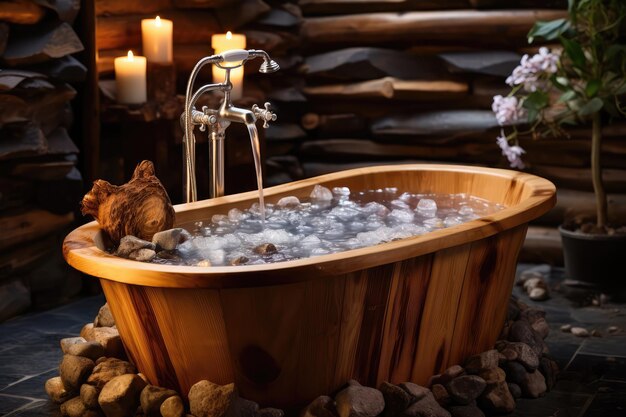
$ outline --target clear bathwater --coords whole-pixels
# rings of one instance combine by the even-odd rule
[[[276,204],[266,204],[265,209],[265,221],[263,221],[259,203],[255,203],[247,210],[231,209],[228,213],[214,215],[210,220],[197,223],[188,228],[194,237],[178,245],[176,250],[160,254],[152,261],[163,264],[211,266],[231,265],[235,259],[241,265],[256,265],[312,257],[365,247],[427,233],[442,228],[456,225],[499,211],[503,206],[464,194],[448,194],[444,195],[403,193],[396,188],[390,188],[353,192],[345,187],[337,187],[331,190],[320,186],[316,186],[308,199],[301,201],[294,197],[283,198]],[[258,253],[257,246],[272,243],[278,250],[266,254]]]

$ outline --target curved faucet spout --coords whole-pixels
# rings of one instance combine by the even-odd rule
[[[245,109],[235,107],[224,102],[220,108],[218,112],[218,116],[232,122],[235,122],[247,124],[254,124],[256,121],[256,117],[252,111]]]

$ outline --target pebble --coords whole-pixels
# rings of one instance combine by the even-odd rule
[[[400,387],[410,394],[412,398],[412,402],[418,401],[425,397],[429,394],[431,394],[430,390],[426,388],[410,382],[400,383]]]
[[[259,409],[258,403],[236,396],[234,403],[231,407],[228,413],[230,417],[233,415],[237,417],[255,417]]]
[[[254,252],[258,254],[264,255],[268,255],[277,252],[277,249],[275,245],[271,243],[264,243],[254,248]]]
[[[235,387],[233,383],[222,385],[215,384],[207,380],[201,380],[192,386],[188,394],[191,414],[197,417],[220,417],[225,415],[235,398]]]
[[[565,324],[561,326],[560,329],[563,332],[567,332],[565,333],[571,332],[572,326],[571,324]]]
[[[497,367],[499,364],[499,354],[497,350],[493,349],[492,350],[486,351],[474,356],[470,357],[465,365],[465,369],[468,373],[473,374],[478,373],[483,370]],[[521,321],[515,322],[517,323]]]
[[[130,253],[128,256],[128,260],[129,259],[141,262],[149,262],[153,260],[156,256],[156,252],[151,249],[146,248],[142,249],[139,249]]]
[[[431,388],[431,390],[435,399],[441,406],[445,407],[450,404],[452,399],[450,394],[444,386],[440,384],[434,384]]]
[[[78,343],[71,346],[67,349],[67,354],[88,358],[94,361],[103,356],[104,356],[105,352],[104,347],[99,343],[94,341],[90,342],[86,342]]]
[[[68,338],[65,338],[61,339],[60,343],[61,349],[63,353],[68,353],[67,351],[69,347],[75,344],[80,343],[86,342],[86,339],[82,337],[72,337]]]
[[[63,384],[67,389],[75,391],[79,389],[81,385],[85,382],[93,370],[95,365],[93,360],[79,356],[77,356],[66,354],[63,358],[59,368],[60,376],[63,382]]]
[[[182,228],[173,228],[156,233],[153,235],[152,242],[158,249],[163,250],[174,250],[180,244],[191,238],[191,234],[186,230]]]
[[[547,290],[543,288],[532,288],[528,293],[530,299],[536,301],[543,301],[549,299],[549,294]]]
[[[171,396],[164,400],[160,406],[160,414],[155,414],[155,416],[170,417],[184,417],[185,415],[184,405],[183,401],[180,396],[176,395],[175,396]]]
[[[333,399],[327,396],[319,396],[306,406],[302,413],[302,417],[336,417],[335,407],[335,403]]]
[[[507,414],[512,412],[515,408],[515,400],[509,391],[507,383],[503,382],[488,386],[478,399],[478,404],[486,411],[490,414]]]
[[[112,357],[121,359],[125,358],[125,352],[118,330],[113,327],[94,327],[93,323],[89,323],[82,328],[81,335],[83,337],[88,341],[95,341],[101,344],[104,348],[106,357]]]
[[[44,387],[46,392],[49,397],[54,403],[59,404],[63,403],[68,400],[73,396],[74,396],[74,392],[65,388],[62,381],[60,376],[56,376],[51,378],[46,381]]]
[[[591,332],[591,336],[596,337],[602,337],[602,333],[599,331],[595,329],[594,328]]]
[[[105,384],[100,393],[97,401],[106,417],[121,417],[134,416],[137,409],[140,403],[140,394],[145,386],[145,382],[136,374],[126,374],[115,377]]]
[[[94,327],[114,327],[115,323],[113,316],[107,303],[105,303],[99,310],[98,314],[94,321]]]
[[[611,326],[607,328],[608,333],[612,334],[616,333],[620,330],[619,327],[615,326]]]
[[[241,256],[234,258],[230,261],[230,265],[235,266],[245,264],[249,262],[249,258],[248,258],[245,256]]]
[[[385,417],[394,417],[406,409],[412,401],[411,395],[400,387],[388,382],[383,382],[379,387],[384,399],[385,405]]]
[[[132,252],[143,249],[149,249],[154,251],[156,247],[153,243],[145,240],[143,240],[131,235],[129,235],[122,238],[118,247],[114,255],[122,257],[128,258]]]
[[[495,367],[497,368],[488,369],[481,371],[479,375],[482,379],[484,379],[487,385],[491,385],[502,382],[506,381],[506,375],[503,369],[499,367]]]
[[[590,335],[587,329],[586,329],[582,327],[572,327],[570,331],[571,331],[572,334],[578,337],[587,337]]]
[[[485,417],[485,415],[481,409],[475,406],[471,405],[465,405],[463,406],[454,406],[449,408],[452,417]]]
[[[338,393],[335,398],[337,412],[340,417],[376,417],[384,410],[385,404],[383,396],[381,392],[373,388],[355,385],[351,385]]]
[[[522,272],[521,272],[516,282],[516,285],[521,286],[528,280],[534,278],[543,278],[544,276],[543,274],[537,271],[524,271]]]
[[[88,377],[87,382],[88,384],[93,385],[98,389],[102,389],[104,385],[114,378],[126,374],[131,374],[136,372],[135,366],[128,362],[115,358],[106,358],[105,360],[97,364],[93,370],[92,374]]]
[[[74,397],[63,403],[60,408],[62,415],[70,417],[83,417],[88,410],[79,397]]]
[[[142,389],[140,396],[140,402],[143,413],[147,416],[152,416],[159,417],[159,410],[163,402],[168,398],[177,395],[177,391],[148,384]]]
[[[418,400],[411,405],[399,416],[403,417],[451,417],[451,414],[437,402],[432,393],[427,388],[419,387],[424,390],[424,394],[422,398]]]
[[[509,391],[513,397],[514,399],[521,398],[522,393],[521,389],[519,385],[515,383],[509,382],[507,384]]]
[[[464,368],[459,365],[453,365],[445,370],[440,374],[434,375],[430,378],[428,386],[433,386],[434,384],[438,384],[445,385],[453,379],[465,373]]]
[[[538,371],[534,371],[532,372],[527,372],[525,377],[520,385],[522,392],[523,396],[531,398],[537,398],[543,395],[547,390],[547,388],[544,376]]]
[[[268,407],[267,408],[263,408],[258,410],[256,414],[256,417],[284,417],[285,415],[284,411],[280,409]]]
[[[80,388],[80,396],[81,400],[86,407],[90,409],[97,409],[98,405],[98,397],[99,393],[97,389],[93,386],[88,384],[83,384]]]
[[[486,381],[481,377],[474,375],[463,375],[465,376],[460,376],[450,381],[446,387],[452,398],[457,404],[465,405],[469,404],[477,398],[484,390],[486,386]],[[482,370],[492,369],[492,368],[487,368]]]

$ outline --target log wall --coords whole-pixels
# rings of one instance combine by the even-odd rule
[[[201,57],[211,53],[210,38],[213,33],[229,30],[247,34],[248,47],[266,49],[281,63],[281,71],[270,76],[257,74],[255,64],[246,66],[245,93],[248,104],[270,99],[280,118],[265,131],[265,160],[266,186],[355,166],[404,162],[432,162],[509,167],[495,142],[500,130],[491,111],[492,96],[509,92],[504,82],[523,54],[535,52],[539,45],[527,45],[526,34],[535,21],[565,17],[566,1],[447,0],[437,1],[413,0],[238,0],[230,3],[219,0],[193,1],[158,0],[140,8],[137,1],[96,0],[97,21],[98,69],[101,79],[112,79],[113,57],[124,54],[128,47],[140,48],[139,18],[158,15],[174,19],[174,56],[180,96],[192,66]],[[555,232],[563,217],[593,215],[593,201],[589,165],[589,128],[583,127],[571,131],[571,138],[523,142],[528,170],[552,180],[575,209],[560,203],[552,213],[536,223]],[[626,198],[626,146],[621,138],[626,130],[626,123],[606,127],[605,155],[607,187],[615,202]],[[171,149],[163,163],[167,168],[166,186],[175,202],[180,194],[180,131],[176,120],[170,121],[165,141]],[[561,263],[559,257],[524,256],[542,251],[522,251],[522,259]],[[226,154],[245,159],[246,143],[244,139]],[[558,234],[545,234],[543,228],[535,240],[544,242],[549,235],[551,245],[561,245]],[[207,161],[202,143],[199,153],[200,189]],[[118,158],[111,158],[109,173],[116,173]],[[115,127],[110,134],[113,138],[126,128]],[[154,121],[152,109],[143,117]],[[178,107],[170,113],[173,120],[177,114]],[[110,178],[123,183],[124,177]],[[121,122],[116,112],[115,123]]]
[[[54,306],[69,299],[81,291],[81,279],[62,261],[61,242],[73,223],[83,187],[82,175],[77,168],[78,148],[70,136],[73,119],[72,102],[85,77],[86,68],[73,56],[84,49],[73,27],[77,15],[79,2],[68,0],[47,1],[23,0],[2,3],[0,9],[0,113],[0,322],[29,308],[39,309]]]

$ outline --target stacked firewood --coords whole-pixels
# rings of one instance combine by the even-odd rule
[[[47,307],[80,292],[80,281],[75,277],[70,277],[61,257],[61,240],[74,216],[82,191],[82,177],[76,166],[78,149],[68,134],[73,118],[70,102],[77,94],[71,84],[80,82],[85,76],[86,68],[71,55],[84,49],[72,26],[78,12],[79,2],[70,0],[11,0],[0,5],[0,123],[0,285],[0,321],[20,312],[32,305],[36,307]]]

